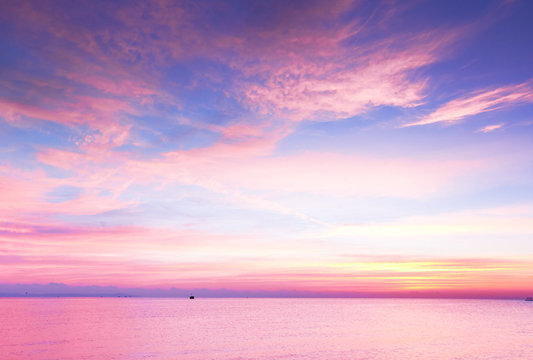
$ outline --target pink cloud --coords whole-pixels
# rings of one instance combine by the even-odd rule
[[[321,222],[305,214],[252,193],[264,191],[290,193],[307,193],[334,196],[385,196],[415,198],[425,197],[441,190],[465,174],[485,168],[487,164],[474,160],[451,161],[432,161],[367,157],[329,153],[306,153],[288,156],[270,156],[279,138],[288,130],[281,129],[277,135],[270,134],[266,137],[251,137],[235,142],[219,142],[209,147],[170,152],[159,158],[148,160],[130,159],[128,153],[111,152],[107,149],[89,148],[83,153],[78,153],[54,149],[42,150],[37,159],[46,164],[69,170],[75,173],[71,178],[63,180],[63,184],[76,186],[86,189],[83,196],[69,203],[75,213],[95,213],[116,207],[125,208],[136,204],[116,201],[117,197],[132,184],[148,184],[163,187],[168,184],[177,183],[199,186],[223,195],[240,206],[263,209],[290,215],[316,222]],[[108,190],[114,197],[107,199],[99,198],[98,192]]]
[[[245,34],[224,34],[211,27],[198,31],[194,22],[203,12],[193,12],[178,5],[161,1],[147,5],[141,3],[122,8],[109,5],[108,13],[118,22],[113,29],[102,27],[88,28],[61,18],[61,9],[51,10],[30,2],[24,2],[10,8],[12,16],[31,20],[25,31],[35,32],[45,28],[58,41],[68,44],[74,50],[66,52],[60,47],[49,47],[44,54],[58,64],[57,75],[81,85],[95,88],[101,93],[94,97],[75,95],[69,87],[66,101],[53,101],[45,106],[28,106],[18,103],[5,103],[3,116],[13,122],[20,122],[22,116],[76,126],[88,124],[102,134],[87,137],[81,133],[76,143],[86,147],[120,146],[129,139],[129,124],[125,124],[120,114],[139,114],[139,108],[155,101],[166,104],[180,105],[179,97],[160,90],[164,75],[161,69],[166,69],[173,61],[201,56],[219,61],[242,73],[243,77],[236,79],[236,87],[224,89],[224,93],[240,99],[245,105],[261,112],[295,120],[309,119],[322,120],[357,115],[375,106],[387,105],[405,107],[416,106],[422,102],[426,79],[414,76],[415,71],[440,59],[448,46],[456,40],[460,31],[434,32],[414,36],[400,34],[359,47],[346,46],[345,42],[356,36],[363,36],[383,25],[398,8],[383,9],[378,22],[371,27],[362,19],[355,19],[349,24],[323,26],[325,11],[332,20],[357,5],[350,1],[339,1],[325,8],[320,4],[305,7],[285,6],[278,19],[278,26],[266,29],[247,23]],[[226,140],[265,139],[281,139],[269,120],[243,121],[225,126],[207,125],[208,129],[220,132]],[[247,81],[250,76],[265,79],[264,83]],[[291,132],[290,125],[282,125],[286,134]],[[148,39],[147,33],[158,35]],[[253,142],[243,141],[245,147]],[[399,42],[409,46],[398,47]],[[204,74],[208,78],[217,74]]]
[[[101,191],[109,190],[119,194],[127,184],[112,178],[113,171],[104,172],[101,170],[86,177],[50,178],[41,170],[27,171],[17,170],[11,167],[0,168],[0,194],[2,198],[0,205],[0,221],[36,220],[49,219],[58,214],[81,215],[89,215],[131,207],[137,204],[133,201],[124,201],[118,200],[117,196],[100,196]],[[74,199],[57,203],[49,201],[49,193],[60,186],[74,186],[82,190],[81,194]]]
[[[434,162],[415,161],[404,159],[384,159],[335,154],[313,153],[305,153],[300,155],[264,159],[256,162],[238,163],[226,167],[226,171],[219,174],[218,179],[245,188],[292,192],[306,192],[340,196],[352,195],[377,196],[416,197],[428,195],[440,188],[454,177],[463,173],[476,166],[471,162],[442,162],[438,164]]]
[[[184,283],[233,275],[245,269],[254,269],[257,263],[242,244],[246,239],[237,235],[228,236],[214,233],[166,228],[146,228],[135,226],[113,227],[88,227],[48,222],[42,224],[22,222],[0,223],[0,242],[2,246],[2,255],[21,259],[14,267],[10,262],[0,263],[0,282],[10,282],[13,278],[20,282],[63,281],[80,284],[109,284],[142,286],[173,285],[177,282]]]
[[[432,113],[420,120],[402,125],[403,127],[439,123],[443,123],[452,124],[465,118],[486,112],[497,110],[507,107],[533,102],[533,83],[529,81],[524,83],[497,88],[480,90],[458,99],[453,100],[445,104]]]
[[[164,185],[175,182],[202,187],[223,195],[229,200],[241,206],[281,213],[324,225],[328,225],[299,211],[254,194],[249,191],[299,192],[338,196],[357,195],[370,196],[421,197],[429,195],[445,186],[456,177],[481,165],[471,161],[457,162],[430,162],[357,157],[337,154],[318,154],[310,153],[286,157],[259,157],[257,144],[247,144],[256,151],[243,151],[243,144],[225,144],[219,143],[209,148],[169,153],[164,158],[150,161],[126,160],[118,161],[112,166],[106,153],[96,154],[81,154],[53,151],[41,155],[40,160],[52,165],[78,171],[78,175],[68,183],[90,189],[108,189],[114,194],[119,194],[133,182],[138,183]],[[134,204],[101,201],[95,194],[91,197],[79,198],[69,203],[78,214],[102,211],[107,207],[117,206],[126,207]],[[64,155],[78,157],[79,160],[65,160]],[[266,155],[271,151],[268,144]],[[82,168],[77,163],[85,164]]]
[[[287,116],[294,120],[312,119],[317,120],[331,120],[332,118],[353,116],[364,112],[372,107],[385,105],[403,107],[412,107],[420,104],[424,97],[425,79],[413,75],[415,71],[440,59],[448,46],[453,42],[459,32],[449,32],[448,36],[437,38],[433,33],[401,40],[411,45],[405,49],[394,49],[390,44],[396,39],[389,39],[368,49],[356,50],[343,48],[340,39],[330,45],[329,54],[317,59],[296,56],[272,62],[279,65],[275,67],[271,64],[265,64],[264,68],[258,67],[253,70],[259,73],[264,73],[268,80],[262,85],[253,85],[245,90],[246,97],[251,104],[266,113],[275,113],[281,116]]]
[[[34,4],[26,3],[12,9],[13,14],[33,19],[31,25],[38,29],[47,28],[55,37],[76,47],[80,52],[56,53],[50,48],[48,54],[64,64],[64,69],[59,72],[67,78],[96,88],[105,93],[136,98],[141,103],[149,101],[157,94],[159,101],[179,103],[179,98],[153,90],[162,75],[158,70],[179,59],[201,56],[215,59],[243,72],[245,79],[239,80],[237,88],[225,90],[239,97],[248,105],[263,112],[283,115],[298,120],[323,116],[324,111],[335,117],[346,117],[361,113],[373,106],[388,105],[406,107],[418,105],[422,100],[425,79],[413,77],[413,72],[438,60],[442,55],[443,49],[457,37],[458,31],[447,31],[446,35],[431,33],[414,36],[397,35],[362,47],[347,47],[343,43],[356,36],[370,32],[382,26],[397,8],[382,10],[378,22],[370,29],[364,19],[356,19],[347,25],[323,26],[325,11],[332,20],[345,11],[358,6],[350,1],[340,1],[325,7],[320,4],[304,7],[286,5],[278,18],[276,27],[265,29],[250,24],[246,25],[246,38],[239,34],[222,34],[209,26],[203,31],[196,31],[194,21],[202,12],[190,14],[179,5],[157,2],[148,5],[138,4],[122,8],[112,6],[109,12],[120,25],[112,30],[104,28],[87,29],[79,24],[57,20],[61,12],[44,11]],[[249,76],[266,78],[265,84],[253,84],[245,80]],[[233,126],[225,132],[232,136],[238,130]],[[411,44],[403,49],[396,47],[400,43]],[[239,133],[243,132],[247,124],[240,124]],[[148,33],[159,36],[146,39]],[[111,74],[115,83],[108,82]],[[86,61],[89,53],[91,62]]]
[[[73,80],[79,83],[91,86],[99,90],[104,94],[108,95],[125,96],[132,98],[141,98],[141,102],[146,102],[152,97],[160,94],[160,92],[152,88],[145,82],[140,79],[128,74],[122,74],[123,78],[119,75],[115,74],[112,78],[103,75],[85,74],[78,72],[69,73],[68,71],[64,73],[65,78]]]
[[[169,229],[152,229],[132,226],[91,228],[58,223],[42,225],[31,223],[0,223],[0,239],[3,256],[11,261],[0,262],[0,282],[41,282],[60,281],[80,285],[96,285],[229,288],[252,291],[301,291],[323,293],[338,293],[440,290],[452,292],[479,291],[509,291],[525,288],[523,277],[533,273],[533,269],[527,258],[469,258],[373,255],[337,256],[322,256],[316,261],[312,250],[303,258],[299,246],[282,255],[272,249],[272,245],[255,243],[252,250],[247,248],[246,238],[205,232]],[[329,253],[334,255],[340,248],[327,247]]]
[[[209,153],[205,150],[198,154],[194,152],[182,152],[168,155],[164,160],[147,163],[136,163],[134,166],[149,174],[166,174],[167,178],[174,177],[176,181],[191,181],[195,184],[213,189],[214,184],[218,184],[224,188],[244,188],[252,190],[267,190],[287,192],[306,192],[338,196],[355,195],[379,196],[416,197],[428,195],[441,188],[455,177],[482,165],[471,161],[445,161],[437,163],[433,161],[417,161],[405,159],[385,159],[335,154],[312,153],[290,156],[255,158],[251,156],[239,154],[240,147],[227,147],[226,156],[234,155],[226,158],[215,146]],[[190,176],[183,176],[184,172]]]
[[[18,102],[0,98],[0,116],[12,123],[18,126],[39,126],[37,124],[42,121],[48,121],[62,124],[74,127],[86,124],[99,132],[93,134],[90,142],[96,145],[113,147],[123,145],[128,138],[130,125],[122,125],[117,118],[121,112],[135,113],[136,111],[126,102],[114,99],[104,98],[96,98],[79,96],[69,99],[74,101],[73,103],[63,102],[56,102],[49,107],[30,105]],[[86,143],[84,140],[78,144]]]
[[[43,210],[45,205],[43,199],[45,193],[54,188],[53,181],[46,178],[44,172],[40,171],[31,172],[31,174],[22,172],[10,167],[0,167],[0,194],[2,198],[0,202],[0,221],[30,215],[37,210]]]
[[[499,123],[501,124],[496,124],[488,125],[476,131],[478,132],[487,133],[495,130],[500,129],[506,124],[503,123]]]

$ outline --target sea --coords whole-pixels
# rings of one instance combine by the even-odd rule
[[[269,359],[355,359],[406,360],[457,359],[502,360],[533,359],[533,303],[520,300],[396,299],[264,299],[250,298],[226,299],[98,298],[1,298],[0,303],[0,360],[35,359],[74,360],[87,359],[103,360],[120,359],[233,359]]]

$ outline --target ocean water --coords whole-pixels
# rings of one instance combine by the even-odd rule
[[[533,302],[489,300],[380,299],[194,299],[100,298],[0,298],[0,360],[21,359],[201,359],[404,359],[483,359],[533,359]]]

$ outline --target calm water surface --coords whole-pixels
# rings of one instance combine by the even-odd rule
[[[521,301],[472,300],[371,299],[183,299],[95,298],[38,299],[0,299],[0,359],[283,359],[484,359],[533,359],[533,303]]]

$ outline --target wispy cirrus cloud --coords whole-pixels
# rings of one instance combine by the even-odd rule
[[[499,123],[501,124],[496,124],[488,125],[476,131],[479,132],[486,133],[490,132],[503,128],[505,124],[503,123]]]
[[[87,125],[103,135],[92,146],[119,146],[132,141],[128,130],[137,124],[134,117],[142,115],[141,107],[152,105],[151,110],[168,106],[183,108],[185,103],[180,95],[186,90],[207,88],[239,101],[240,106],[266,115],[297,120],[328,120],[356,115],[378,106],[412,107],[423,101],[426,78],[413,74],[418,70],[439,60],[446,48],[456,40],[460,31],[450,30],[444,35],[431,32],[416,34],[400,33],[392,35],[383,32],[384,25],[399,9],[385,7],[372,14],[376,21],[366,21],[365,5],[347,1],[339,1],[325,8],[320,2],[311,2],[304,9],[295,5],[267,7],[258,3],[250,8],[250,18],[232,28],[220,20],[212,21],[202,5],[197,8],[161,1],[150,4],[135,3],[127,7],[99,4],[97,8],[107,13],[115,21],[98,26],[75,20],[77,16],[92,18],[98,24],[96,13],[80,14],[77,9],[48,6],[27,2],[6,6],[6,12],[15,18],[31,19],[30,24],[16,32],[19,41],[30,43],[36,37],[43,37],[52,44],[37,54],[54,63],[54,68],[43,70],[54,74],[54,86],[63,96],[48,99],[44,105],[0,98],[4,105],[3,116],[12,123],[52,121],[67,125],[74,129]],[[270,120],[247,120],[242,117],[213,125],[227,138],[242,139],[246,137],[271,136],[279,138],[269,125]],[[46,99],[51,76],[42,76],[38,85],[33,79],[27,84],[33,93],[38,92]],[[190,62],[195,58],[201,58],[216,64],[225,71],[199,70]],[[177,69],[191,71],[194,79],[168,78]],[[240,12],[238,5],[219,8],[230,18]],[[358,8],[362,14],[348,21],[342,19],[344,12]],[[15,76],[6,80],[9,86],[20,80]],[[276,27],[265,26],[265,19],[276,22]],[[196,21],[208,24],[205,28],[198,29]],[[230,74],[230,86],[223,85]],[[123,135],[114,134],[119,126]]]
[[[494,89],[485,89],[476,91],[464,97],[453,100],[445,104],[420,120],[401,125],[405,127],[438,123],[452,124],[471,116],[504,108],[533,102],[533,82],[529,81],[520,84],[501,87]]]
[[[278,57],[267,63],[252,66],[254,73],[261,75],[266,79],[261,83],[253,84],[244,89],[245,97],[252,107],[256,108],[263,113],[273,113],[296,121],[305,120],[332,120],[358,115],[378,106],[390,106],[407,108],[416,106],[423,102],[427,78],[416,73],[421,69],[440,60],[447,55],[449,47],[457,40],[463,29],[448,30],[444,36],[430,31],[418,35],[398,34],[376,41],[370,46],[352,47],[348,45],[353,38],[362,38],[362,43],[370,29],[356,22],[350,30],[340,29],[326,42],[328,51],[320,54],[314,53],[311,47],[294,53],[289,57]]]

